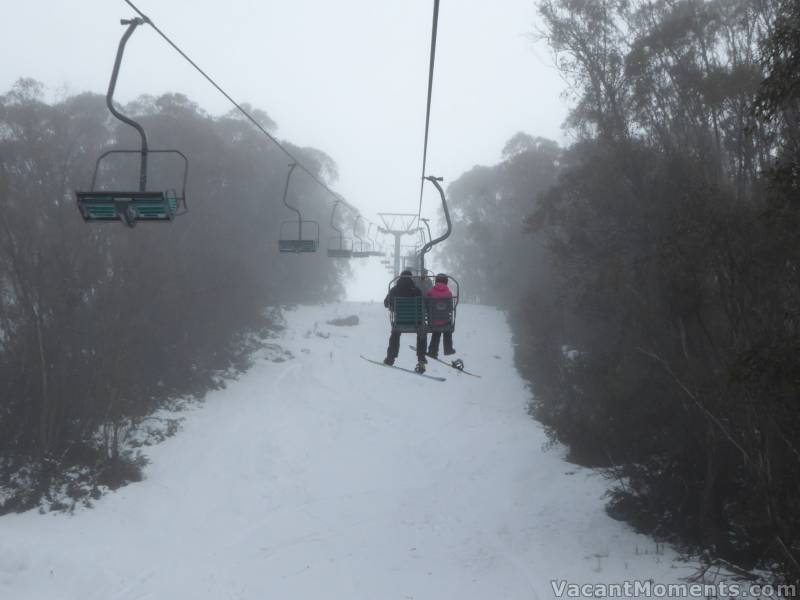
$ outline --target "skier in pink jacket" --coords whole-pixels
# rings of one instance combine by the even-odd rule
[[[437,300],[448,300],[452,301],[453,296],[448,286],[448,275],[440,273],[435,276],[435,285],[425,294],[431,303]],[[444,355],[451,355],[455,353],[455,349],[453,348],[452,331],[436,331],[432,332],[428,350],[428,355],[434,358],[438,358],[439,342],[444,332]],[[435,318],[431,320],[431,325],[435,328],[445,327],[450,324],[450,320],[437,319]]]

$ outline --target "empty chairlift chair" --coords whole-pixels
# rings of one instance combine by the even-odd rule
[[[337,232],[339,236],[333,236],[329,238],[327,256],[333,258],[352,258],[352,243],[344,239],[342,231],[336,226],[335,219],[335,215],[336,209],[340,202],[340,200],[336,200],[332,210],[330,224],[331,229]]]
[[[113,150],[105,153],[98,159],[90,191],[76,191],[77,206],[85,222],[121,221],[132,228],[138,221],[157,222],[170,222],[177,216],[186,213],[186,198],[185,189],[187,165],[185,161],[180,194],[174,189],[163,191],[146,191],[146,177],[138,190],[134,191],[118,190],[96,190],[97,171],[101,168],[101,161],[111,154],[138,153],[138,151]],[[147,154],[159,152],[175,152],[186,161],[186,157],[178,151],[158,150],[147,150]],[[142,154],[141,163],[146,163],[146,154]]]
[[[96,161],[90,191],[76,191],[77,206],[85,222],[112,222],[120,221],[132,228],[139,221],[154,222],[170,222],[177,216],[186,212],[186,187],[188,167],[188,160],[184,154],[175,149],[159,150],[149,149],[146,133],[140,124],[117,110],[113,98],[126,43],[136,28],[147,21],[143,19],[136,18],[120,22],[128,26],[120,41],[106,97],[106,104],[114,117],[137,130],[141,140],[140,150],[127,150],[115,149],[104,152]],[[113,155],[130,155],[139,154],[139,182],[136,189],[98,189],[98,177],[104,168],[108,168],[107,158]],[[179,187],[163,190],[148,190],[148,157],[154,154],[163,155],[167,154],[178,157],[182,162],[181,175],[175,178]]]
[[[365,258],[373,256],[372,250],[368,244],[365,244],[363,240],[360,240],[357,245],[354,241],[352,256],[355,258]]]
[[[299,210],[287,203],[287,195],[291,176],[297,164],[293,163],[289,165],[283,196],[283,202],[285,206],[297,214],[297,219],[285,221],[280,225],[279,240],[279,252],[284,253],[312,253],[317,251],[319,246],[319,225],[316,221],[304,220]]]
[[[375,225],[371,222],[367,231],[367,238],[369,239],[371,246],[370,256],[383,257],[385,254],[379,244],[374,233],[372,237],[370,234],[371,228]]]
[[[365,245],[364,241],[358,234],[358,221],[362,218],[359,214],[354,222],[353,231],[353,237],[355,238],[352,245],[353,250],[352,255],[353,258],[364,258],[372,256],[371,248],[367,245]]]
[[[279,244],[279,251],[282,253],[312,253],[317,252],[319,245],[319,226],[317,222],[308,220],[302,220],[296,221],[286,221],[281,224]],[[298,237],[294,237],[295,230]],[[308,233],[311,230],[311,238]]]
[[[328,257],[335,258],[352,258],[353,254],[352,249],[352,242],[344,239],[340,236],[330,238],[327,253]]]

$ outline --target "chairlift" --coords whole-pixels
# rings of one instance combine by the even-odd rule
[[[460,295],[460,285],[456,279],[448,275],[448,285],[453,295],[452,299],[434,299],[423,296],[406,298],[402,297],[393,298],[390,308],[390,321],[393,332],[408,333],[422,333],[451,332],[455,330],[457,307]],[[449,237],[452,231],[452,224],[444,192],[439,184],[440,178],[428,176],[424,178],[430,182],[439,190],[448,230],[440,237],[433,240],[427,223],[429,241],[412,255],[403,255],[403,270],[412,270],[412,278],[421,291],[423,278],[433,278],[433,273],[425,268],[424,263],[426,254],[431,248]],[[419,266],[409,267],[405,265],[411,260],[419,262]],[[396,283],[400,276],[396,276],[389,283],[389,290]],[[434,322],[443,324],[433,325]]]
[[[358,240],[358,245],[354,240],[352,247],[353,248],[352,255],[355,258],[364,258],[372,256],[371,249],[365,246],[364,240],[358,235],[358,223],[359,219],[362,219],[361,215],[357,215],[353,227],[353,237]]]
[[[352,241],[348,240],[339,240],[332,238],[329,242],[328,250],[327,253],[328,257],[335,258],[353,258]]]
[[[420,261],[420,268],[424,270],[425,266],[425,255],[436,245],[447,239],[452,234],[452,223],[449,211],[444,192],[439,182],[443,181],[441,177],[426,176],[424,179],[430,181],[436,188],[440,195],[443,211],[447,226],[447,231],[439,237],[435,239],[430,239],[422,248],[419,253]],[[427,221],[426,226],[430,231]]]
[[[393,332],[408,333],[422,333],[451,332],[455,331],[457,309],[460,295],[460,285],[456,279],[448,275],[448,286],[453,294],[451,299],[428,298],[424,296],[412,297],[394,297],[390,306],[390,321]],[[422,290],[422,280],[425,276],[431,280],[435,277],[433,273],[425,269],[407,269],[412,271],[412,280]],[[396,276],[389,283],[389,290],[395,285],[401,276]]]
[[[319,225],[316,221],[310,220],[304,220],[300,211],[296,208],[287,202],[287,195],[291,176],[294,170],[297,166],[297,163],[290,163],[283,194],[283,204],[288,208],[297,214],[297,220],[288,220],[283,222],[280,227],[279,238],[279,251],[282,253],[309,253],[316,252],[319,246]],[[312,229],[312,237],[304,236],[303,231],[304,227]],[[290,232],[296,227],[296,237]]]
[[[370,241],[372,247],[372,251],[370,252],[370,256],[383,257],[385,253],[380,246],[374,234],[371,238],[369,233],[374,224],[375,223],[370,223],[367,233],[367,237]]]
[[[420,219],[424,224],[427,231],[428,236],[427,239],[429,240],[433,240],[432,236],[429,221],[429,219],[425,218],[420,218]],[[424,233],[423,235],[423,240],[424,238]]]
[[[419,253],[421,246],[417,244],[413,246],[404,246],[400,249],[405,249],[405,254],[401,255],[401,267],[404,269],[408,269],[415,270],[421,267]]]
[[[349,248],[347,242],[344,240],[342,231],[335,225],[335,215],[336,209],[341,201],[337,199],[334,204],[331,215],[330,228],[337,232],[339,236],[332,236],[329,238],[327,256],[333,258],[352,258],[352,242],[349,242]]]
[[[142,18],[134,18],[129,20],[121,20],[120,24],[128,26],[119,43],[106,98],[107,107],[114,117],[137,130],[141,140],[141,145],[139,150],[113,149],[105,152],[97,159],[89,191],[76,191],[77,206],[85,222],[103,222],[120,221],[129,227],[134,227],[138,221],[153,222],[170,222],[177,216],[187,213],[186,188],[188,169],[188,158],[181,152],[174,149],[164,149],[154,150],[149,148],[146,133],[141,125],[115,108],[114,103],[114,94],[126,43],[137,27],[150,21]],[[97,189],[98,176],[105,159],[112,155],[128,155],[139,154],[139,182],[137,190],[105,190]],[[183,169],[180,179],[180,193],[174,188],[156,191],[147,189],[148,167],[148,158],[150,154],[171,155],[181,158]]]

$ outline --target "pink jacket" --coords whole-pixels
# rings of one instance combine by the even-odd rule
[[[443,283],[437,283],[427,292],[426,296],[432,298],[452,298],[452,294],[447,285]]]
[[[437,283],[427,292],[426,297],[436,299],[450,299],[453,297],[451,292],[447,285],[443,283]],[[432,321],[433,326],[439,326],[447,324],[447,321],[439,320]]]

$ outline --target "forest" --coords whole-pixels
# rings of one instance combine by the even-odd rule
[[[184,397],[199,396],[221,384],[221,376],[246,368],[250,350],[266,342],[280,324],[280,313],[264,308],[340,298],[346,266],[321,255],[276,257],[280,222],[294,217],[281,202],[289,162],[281,151],[235,112],[214,119],[182,94],[142,97],[122,108],[140,121],[149,133],[151,147],[191,149],[187,195],[188,212],[171,224],[143,224],[131,230],[121,225],[84,224],[75,203],[75,192],[89,187],[97,157],[108,147],[139,147],[135,131],[110,117],[103,96],[85,93],[50,104],[43,101],[43,84],[24,78],[0,98],[0,380],[0,487],[0,512],[26,509],[44,502],[59,503],[57,490],[77,499],[96,496],[100,485],[110,489],[141,477],[142,457],[132,451],[129,436],[161,406]],[[327,225],[331,212],[331,198],[303,172],[293,176],[289,198],[304,210],[304,217]],[[336,163],[320,150],[288,146],[327,182],[336,178]],[[139,160],[115,160],[102,176],[134,189]],[[152,179],[167,181],[175,166],[152,155]],[[247,106],[264,128],[275,131],[276,125],[265,112]]]
[[[606,511],[641,531],[745,575],[764,569],[788,581],[800,581],[800,244],[800,2],[786,0],[537,0],[540,28],[530,34],[549,43],[556,68],[568,85],[567,144],[520,132],[506,142],[498,165],[474,167],[447,186],[454,233],[440,258],[465,289],[461,302],[492,305],[506,311],[515,336],[515,360],[533,392],[529,411],[577,464],[602,468],[615,483]],[[281,327],[280,306],[340,300],[350,268],[321,255],[276,257],[279,222],[292,216],[281,203],[287,157],[235,112],[214,117],[181,93],[141,97],[122,108],[151,131],[153,147],[192,148],[187,213],[172,225],[97,227],[82,222],[73,195],[90,182],[97,155],[110,146],[137,147],[133,133],[109,117],[104,97],[89,92],[45,102],[42,83],[23,78],[0,99],[0,513],[29,509],[68,495],[81,499],[141,478],[145,459],[130,450],[129,435],[161,407],[224,385],[223,376],[247,369],[250,353]],[[304,173],[296,174],[291,192],[307,218],[328,224],[332,199]],[[335,182],[338,166],[324,151],[285,143],[322,181]],[[135,170],[120,162],[109,175],[119,181],[135,179]],[[266,111],[247,106],[266,130],[278,130]],[[155,177],[165,177],[170,167],[153,163]]]
[[[565,126],[576,141],[567,147],[522,133],[508,141],[499,165],[473,168],[448,188],[455,225],[467,234],[452,241],[447,258],[452,272],[461,272],[474,300],[506,309],[516,334],[517,362],[533,389],[532,414],[546,425],[554,439],[567,443],[574,462],[606,468],[617,483],[607,511],[652,535],[710,555],[742,571],[772,567],[794,581],[800,574],[800,395],[800,247],[797,242],[800,123],[800,4],[757,0],[713,1],[608,1],[546,0],[537,4],[543,27],[537,32],[552,48],[555,63],[569,85],[570,114]]]

